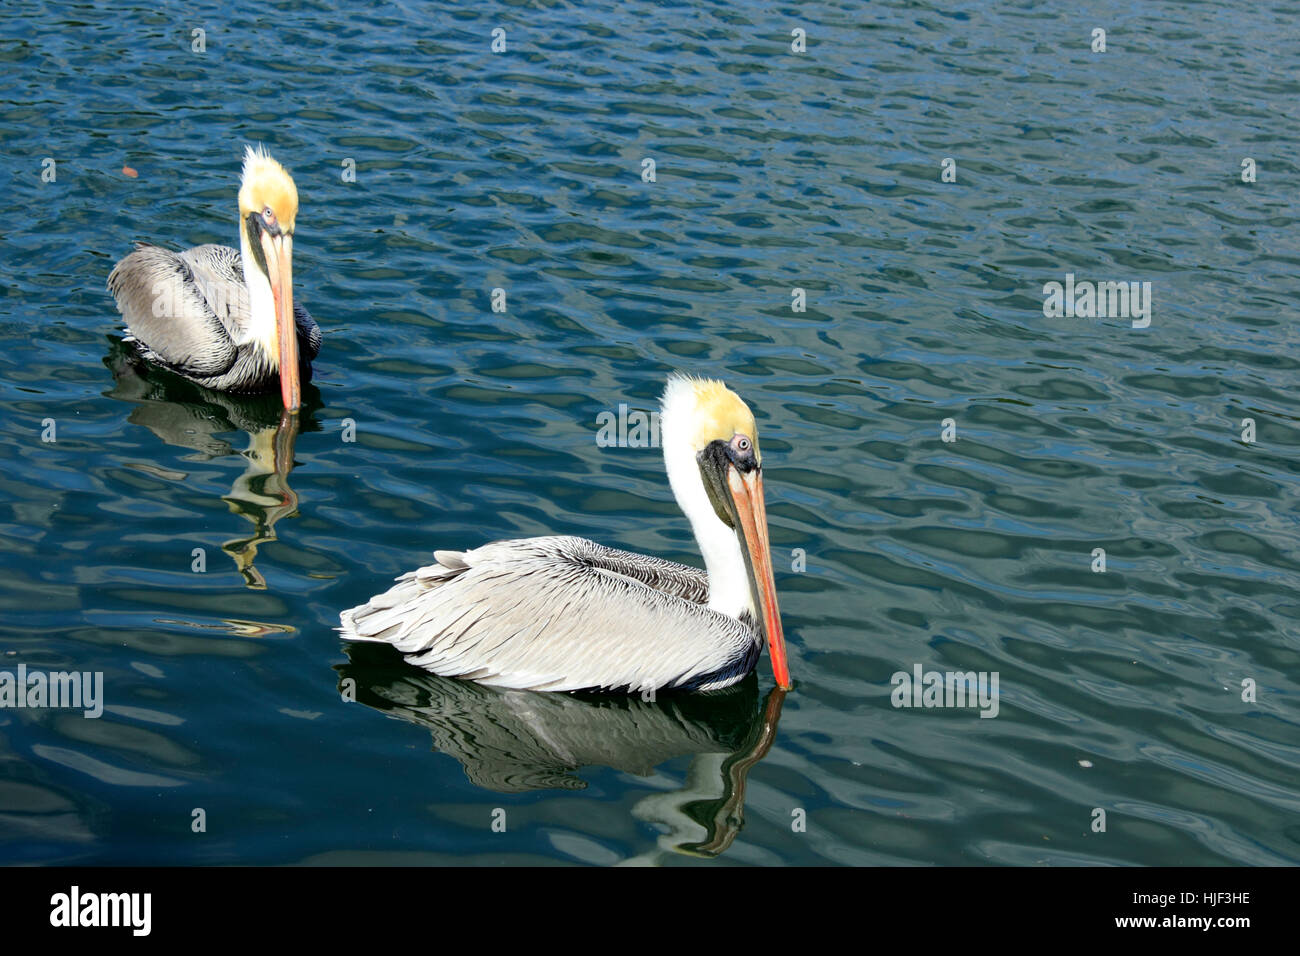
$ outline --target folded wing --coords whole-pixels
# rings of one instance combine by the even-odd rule
[[[108,279],[108,287],[114,296],[131,335],[161,362],[196,376],[217,376],[231,368],[237,355],[233,332],[239,320],[238,309],[248,310],[247,293],[237,269],[239,252],[222,246],[207,245],[179,253],[150,245],[141,245],[118,263]]]
[[[437,563],[402,576],[393,588],[362,606],[343,613],[341,630],[347,638],[391,643],[414,664],[441,675],[471,679],[494,686],[553,691],[593,689],[640,692],[658,688],[709,689],[735,683],[753,668],[760,649],[752,628],[706,607],[708,589],[706,572],[659,559],[607,548],[581,538],[557,536],[496,542],[468,552],[437,552]]]
[[[217,377],[231,370],[239,357],[238,343],[251,319],[249,298],[239,250],[213,243],[178,252],[143,243],[116,265],[107,282],[131,335],[156,360],[198,379]],[[321,331],[308,312],[295,302],[294,311],[302,361],[309,362],[319,354]]]

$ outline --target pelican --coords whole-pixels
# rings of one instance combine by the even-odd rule
[[[757,431],[753,415],[740,397],[721,382],[673,374],[667,382],[661,405],[661,433],[667,474],[677,502],[691,523],[707,570],[606,547],[578,537],[554,536],[493,542],[469,551],[435,551],[435,563],[403,575],[389,591],[341,614],[343,639],[390,643],[411,663],[439,675],[473,680],[493,686],[544,691],[594,690],[645,694],[659,689],[712,690],[735,684],[755,668],[765,638],[778,686],[791,686],[772,570]]]
[[[204,386],[218,391],[260,392],[272,389],[277,376],[285,409],[296,412],[300,404],[300,363],[309,376],[310,362],[318,353],[322,333],[312,317],[292,300],[292,238],[298,206],[296,186],[286,170],[261,147],[245,147],[239,202],[241,250],[213,244],[202,245],[179,253],[142,243],[114,267],[107,282],[128,329],[126,340],[136,343],[144,357]]]

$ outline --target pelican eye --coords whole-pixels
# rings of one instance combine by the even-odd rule
[[[753,440],[748,436],[742,433],[736,433],[726,447],[726,454],[731,463],[743,473],[747,474],[758,466],[757,458]]]
[[[276,222],[276,217],[274,212],[269,205],[263,209],[262,216],[268,226],[274,226]]]

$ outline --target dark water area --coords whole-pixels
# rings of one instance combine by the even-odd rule
[[[3,278],[0,308],[0,669],[103,673],[102,717],[67,709],[0,708],[0,863],[1051,864],[1239,865],[1300,863],[1300,485],[1297,181],[1300,7],[1209,3],[1073,4],[920,3],[536,4],[319,3],[303,7],[16,3],[0,9]],[[697,565],[700,557],[654,448],[598,444],[601,413],[653,409],[670,370],[721,377],[750,403],[762,435],[769,521],[795,690],[775,695],[770,665],[721,694],[615,698],[493,690],[416,671],[386,648],[341,643],[337,616],[442,549],[558,532]],[[325,338],[300,423],[282,422],[278,401],[216,394],[133,360],[104,280],[133,242],[236,244],[239,161],[245,144],[263,142],[294,175],[301,198],[294,249],[295,296],[319,321]],[[997,674],[998,709],[894,707],[892,676],[920,669]],[[1150,282],[1149,318],[1045,314],[1045,285]]]

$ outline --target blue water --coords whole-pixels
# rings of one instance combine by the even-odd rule
[[[1288,4],[929,4],[342,4],[233,11],[220,4],[19,3],[0,9],[3,274],[0,318],[0,668],[103,672],[105,713],[0,708],[0,862],[17,863],[1279,864],[1300,862],[1300,613],[1297,179],[1300,9]],[[700,560],[653,448],[598,446],[597,417],[620,406],[650,411],[671,369],[725,378],[759,418],[779,590],[796,689],[774,697],[769,663],[730,694],[626,700],[502,693],[423,675],[386,650],[340,643],[336,617],[442,549],[557,531],[691,563]],[[300,431],[280,430],[276,404],[215,395],[129,361],[105,277],[134,241],[234,244],[240,153],[261,141],[295,174],[302,201],[295,241],[295,291],[326,332]],[[893,707],[891,676],[914,669],[997,673],[999,712]],[[1151,322],[1044,315],[1045,283],[1151,282]]]

